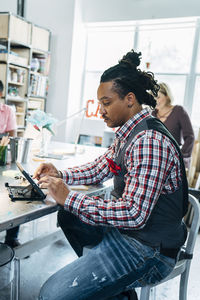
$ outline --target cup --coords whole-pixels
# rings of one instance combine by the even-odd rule
[[[6,165],[7,159],[7,146],[0,146],[0,165],[2,166]]]
[[[30,153],[32,141],[34,139],[29,138],[25,138],[27,139],[24,139],[23,149],[22,156],[22,161],[23,163],[27,163],[28,158]]]
[[[17,161],[18,151],[18,146],[19,138],[16,138],[10,137],[10,146],[11,158],[11,162],[15,162]]]
[[[32,139],[28,138],[27,139],[23,138],[10,138],[10,144],[11,158],[11,162],[15,162],[17,161],[21,163],[27,163],[27,162],[31,147]]]

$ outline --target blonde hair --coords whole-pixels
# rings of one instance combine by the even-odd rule
[[[169,87],[166,83],[160,82],[162,83],[159,83],[160,88],[159,91],[161,93],[167,97],[168,99],[168,104],[169,104],[171,105],[174,99],[170,88]]]

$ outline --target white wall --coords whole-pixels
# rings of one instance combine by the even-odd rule
[[[47,108],[47,112],[53,113],[53,116],[60,120],[65,119],[67,114],[67,104],[68,100],[70,71],[72,44],[73,30],[74,10],[75,0],[27,0],[26,11],[26,19],[36,24],[50,29],[52,33],[51,48],[51,57],[50,74],[49,79],[50,83],[48,95]],[[55,140],[65,141],[65,124],[58,129]]]
[[[81,95],[83,80],[84,63],[85,51],[85,45],[86,39],[85,32],[82,20],[82,12],[80,2],[79,0],[75,0],[75,8],[73,30],[72,50],[71,61],[70,76],[69,87],[67,115],[70,116],[79,111],[80,111],[81,99]],[[66,123],[65,140],[69,142],[75,142],[77,135],[80,130],[80,120],[82,119],[83,111],[82,113],[70,119]]]
[[[190,16],[200,16],[200,0],[100,0],[81,0],[82,2],[83,21],[86,22],[119,21],[132,20],[136,20],[162,18],[185,17]]]
[[[17,14],[17,0],[0,0],[0,11],[3,12],[11,12],[15,14]]]

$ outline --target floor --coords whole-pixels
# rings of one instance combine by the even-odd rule
[[[64,266],[76,259],[76,255],[68,243],[63,234],[63,240],[50,245],[31,255],[30,258],[21,260],[21,287],[20,300],[36,300],[41,286],[51,275]],[[200,253],[200,235],[198,235],[194,256],[192,263],[188,288],[188,300],[200,299],[200,288],[199,279],[200,261],[199,257]],[[161,285],[156,288],[156,292],[152,293],[151,300],[178,300],[178,291],[179,287],[178,285],[179,279],[175,277],[175,279]],[[31,224],[25,224],[21,226],[20,233],[20,238],[22,241],[26,241],[32,229]],[[37,227],[42,229],[36,234],[44,233],[44,228],[51,228],[49,221],[46,217],[39,220]],[[3,289],[0,293],[0,300],[8,300],[9,296],[4,294],[9,291]],[[5,233],[0,233],[0,241],[2,241]],[[52,221],[55,222],[56,216],[55,214]]]

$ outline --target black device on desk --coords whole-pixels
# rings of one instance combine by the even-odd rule
[[[27,180],[30,184],[31,185],[25,186],[11,186],[7,183],[5,183],[5,186],[8,188],[9,192],[9,197],[10,197],[12,201],[21,200],[25,200],[34,201],[43,200],[47,197],[46,196],[37,184],[31,177],[24,169],[20,163],[16,162],[16,164],[19,169],[23,175]]]

